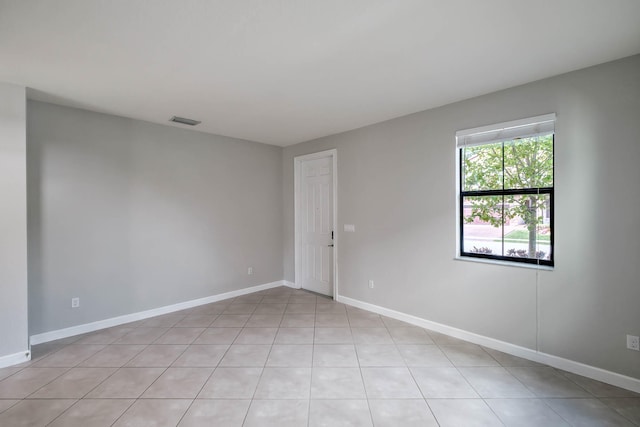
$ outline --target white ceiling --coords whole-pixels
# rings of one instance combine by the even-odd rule
[[[0,0],[0,81],[28,86],[30,98],[165,124],[173,114],[203,121],[195,130],[284,146],[339,132],[619,58],[640,53],[640,0],[199,0]]]

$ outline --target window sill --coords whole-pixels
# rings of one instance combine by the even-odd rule
[[[460,261],[488,264],[505,266],[510,267],[530,269],[538,270],[553,271],[555,267],[551,266],[533,264],[521,263],[498,260],[487,259],[471,257],[466,257],[458,255],[453,260]]]

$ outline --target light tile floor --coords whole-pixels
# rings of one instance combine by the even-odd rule
[[[438,426],[640,426],[640,395],[384,317],[298,290],[277,288],[33,347],[33,360],[20,366],[0,369],[0,426],[212,426]]]

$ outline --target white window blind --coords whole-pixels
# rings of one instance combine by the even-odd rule
[[[554,133],[556,114],[553,113],[545,115],[485,126],[464,130],[456,131],[456,146],[460,148],[477,145],[502,142],[520,138],[548,135]]]

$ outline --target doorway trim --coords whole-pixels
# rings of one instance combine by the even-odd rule
[[[337,170],[337,148],[323,151],[294,157],[294,253],[295,273],[296,287],[301,288],[302,267],[301,263],[302,251],[300,229],[301,231],[301,210],[299,204],[301,200],[301,183],[302,163],[303,161],[326,157],[332,157],[333,209],[333,241],[334,245],[333,252],[333,294],[332,298],[336,301],[338,294],[338,252],[339,248],[337,226],[338,225],[337,192],[338,175]]]

